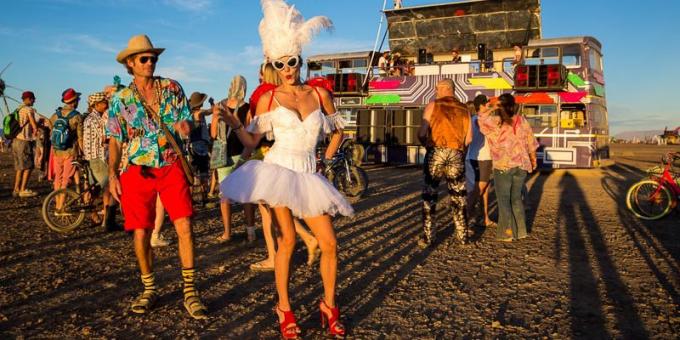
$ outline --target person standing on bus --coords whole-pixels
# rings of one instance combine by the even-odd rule
[[[514,96],[507,94],[503,94],[498,98],[498,102],[487,106],[479,112],[479,124],[481,132],[486,136],[489,143],[493,163],[494,183],[498,203],[499,217],[496,238],[499,241],[509,242],[525,238],[527,234],[524,205],[522,199],[522,193],[527,175],[537,168],[536,151],[539,145],[528,122],[521,114],[517,114]],[[492,111],[497,111],[498,115],[492,115]]]
[[[423,204],[423,216],[424,238],[418,243],[423,247],[431,246],[433,241],[435,212],[438,196],[438,186],[442,179],[446,181],[452,208],[452,217],[455,229],[456,238],[462,243],[466,242],[468,225],[467,216],[467,195],[465,183],[465,149],[472,139],[471,119],[466,106],[454,97],[454,82],[450,79],[443,79],[436,84],[436,100],[426,106],[418,136],[420,141],[427,149],[424,165],[424,187],[422,192]]]
[[[389,52],[385,51],[381,56],[379,59],[378,64],[378,68],[379,75],[380,77],[384,77],[388,75],[389,69],[390,68],[389,61]]]

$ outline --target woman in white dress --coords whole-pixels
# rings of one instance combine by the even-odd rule
[[[261,96],[256,109],[256,115],[247,129],[237,120],[228,118],[227,122],[246,147],[255,147],[263,136],[276,140],[263,161],[249,161],[234,172],[221,183],[222,194],[232,200],[244,203],[264,202],[271,207],[275,223],[280,229],[277,236],[278,246],[275,261],[275,278],[278,295],[278,304],[275,309],[278,316],[281,335],[287,339],[297,339],[301,331],[297,324],[289,301],[288,288],[291,259],[295,244],[294,217],[303,219],[317,238],[321,251],[320,270],[324,288],[324,295],[319,304],[322,317],[322,328],[327,323],[329,335],[344,337],[345,329],[339,321],[339,311],[335,301],[337,269],[337,250],[335,233],[331,221],[331,216],[338,214],[349,216],[353,214],[353,208],[336,189],[320,174],[316,172],[315,150],[319,139],[323,133],[332,134],[325,156],[328,160],[338,149],[342,136],[343,120],[336,114],[332,98],[326,90],[305,85],[300,82],[301,47],[310,41],[313,34],[323,28],[329,28],[333,25],[327,17],[316,17],[305,22],[300,13],[282,0],[262,0],[264,16],[260,24],[260,35],[262,39],[264,54],[277,71],[284,84]]]

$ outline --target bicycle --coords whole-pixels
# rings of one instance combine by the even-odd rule
[[[637,217],[646,220],[655,220],[660,219],[667,215],[677,206],[680,199],[680,173],[673,170],[674,162],[680,160],[680,152],[678,153],[669,153],[662,157],[662,166],[649,169],[648,171],[649,178],[642,180],[631,186],[627,193],[626,200],[627,208]]]
[[[361,197],[367,191],[368,183],[368,176],[364,169],[358,166],[355,154],[355,145],[353,139],[344,139],[336,153],[331,159],[328,165],[324,165],[320,159],[320,153],[317,153],[318,164],[319,172],[323,174],[333,185],[337,189],[341,192],[350,197]]]
[[[92,184],[91,179],[91,170],[87,161],[73,161],[71,164],[76,168],[80,178],[80,185],[75,185],[75,190],[71,188],[64,188],[52,192],[44,199],[41,211],[42,216],[47,225],[52,230],[64,234],[71,232],[83,224],[85,218],[88,214],[97,213],[103,209],[103,200],[101,196],[102,188],[99,183]],[[63,197],[63,205],[60,210],[56,207],[60,197]]]

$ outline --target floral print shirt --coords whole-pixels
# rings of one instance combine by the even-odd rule
[[[85,161],[86,160],[100,159],[106,161],[107,159],[107,155],[104,143],[106,139],[105,127],[109,117],[94,110],[84,119],[83,153]]]
[[[119,90],[111,99],[106,130],[108,136],[116,139],[121,143],[128,143],[127,147],[128,163],[156,168],[171,164],[177,160],[177,156],[158,123],[149,115],[145,111],[140,99],[136,95],[131,86]],[[155,79],[160,99],[159,109],[162,122],[173,135],[180,147],[182,142],[174,128],[174,124],[183,120],[192,121],[192,117],[186,97],[180,84],[174,80],[160,77]]]
[[[518,167],[529,172],[533,171],[529,153],[537,149],[539,145],[533,134],[532,128],[524,117],[517,113],[513,118],[512,125],[505,124],[501,124],[500,117],[480,113],[478,121],[481,131],[486,137],[490,147],[490,151],[494,169],[503,170],[508,170],[515,167]]]

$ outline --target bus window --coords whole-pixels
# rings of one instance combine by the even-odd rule
[[[522,108],[522,113],[525,117],[531,126],[535,128],[553,128],[557,126],[557,109],[556,105],[524,105]]]
[[[560,54],[560,47],[541,47],[539,48],[529,48],[525,49],[524,65],[554,65],[559,64]]]
[[[407,137],[406,139],[407,132],[407,110],[392,110],[392,116],[390,140],[390,144],[407,144]]]
[[[580,128],[586,125],[585,109],[585,105],[579,104],[575,105],[571,104],[569,105],[562,105],[560,115],[560,127],[566,129]]]
[[[357,110],[356,114],[356,138],[357,142],[371,142],[371,117],[372,115],[370,110]]]
[[[514,58],[507,58],[503,59],[503,72],[507,73],[508,74],[514,74],[514,66],[513,61],[514,63]]]
[[[342,69],[347,69],[352,67],[352,61],[350,60],[343,60],[339,61],[339,68]]]
[[[563,48],[563,53],[562,62],[566,67],[571,68],[581,67],[581,49],[580,45],[568,45]]]
[[[352,61],[353,65],[353,68],[358,68],[365,69],[367,66],[367,60],[365,59],[356,59]]]
[[[602,57],[600,53],[595,50],[591,48],[589,54],[590,64],[590,68],[594,71],[602,72],[603,70]]]
[[[473,73],[479,73],[480,71],[481,66],[481,62],[477,60],[478,61],[473,61],[469,63],[470,71],[468,72]]]

